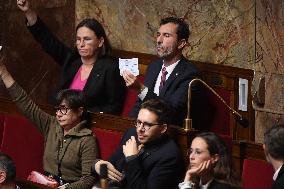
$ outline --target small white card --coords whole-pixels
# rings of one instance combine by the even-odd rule
[[[124,70],[128,70],[130,72],[135,76],[138,76],[139,75],[138,62],[138,58],[124,59],[119,58],[119,64],[120,74],[121,76]]]
[[[2,48],[2,47],[1,45],[0,48],[0,52]]]

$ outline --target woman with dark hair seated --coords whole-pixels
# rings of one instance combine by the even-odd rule
[[[240,181],[237,175],[232,166],[232,162],[230,154],[227,146],[223,140],[221,140],[219,136],[214,133],[210,132],[204,132],[196,136],[192,142],[191,147],[188,154],[190,163],[183,182],[179,184],[179,189],[225,189],[237,189],[242,188]]]
[[[28,28],[31,33],[44,50],[46,52],[62,67],[61,72],[61,78],[59,84],[59,89],[76,89],[84,91],[86,95],[88,104],[87,105],[88,110],[113,114],[120,114],[123,106],[124,98],[126,89],[123,78],[120,75],[118,62],[114,61],[114,59],[110,57],[111,47],[103,27],[96,19],[84,19],[76,26],[76,39],[75,50],[68,47],[60,41],[50,31],[43,22],[30,7],[30,2],[27,0],[17,0],[17,4],[20,10],[22,10],[26,16]],[[54,103],[54,98],[52,98],[52,103]]]
[[[67,188],[70,189],[87,189],[91,188],[95,179],[91,174],[91,165],[97,157],[97,147],[96,142],[91,130],[87,128],[87,122],[83,116],[85,112],[85,98],[82,92],[77,90],[67,89],[60,91],[57,96],[56,116],[49,115],[43,111],[31,100],[27,94],[15,81],[7,70],[3,62],[3,58],[0,57],[0,76],[9,92],[11,97],[18,107],[22,114],[23,114],[34,123],[37,129],[41,132],[44,137],[44,147],[43,166],[46,176],[52,176],[61,185],[61,189]]]

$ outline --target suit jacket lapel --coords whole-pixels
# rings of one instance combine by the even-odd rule
[[[86,92],[90,91],[91,88],[91,91],[95,91],[96,89],[97,83],[98,85],[98,80],[99,80],[101,76],[102,78],[102,62],[103,64],[102,60],[98,59],[96,63],[94,65],[87,80],[86,84],[84,88],[84,92]]]
[[[280,170],[276,179],[277,182],[278,178],[280,178],[284,173],[284,164],[283,164]]]
[[[184,63],[183,57],[174,69],[170,76],[169,77],[166,81],[165,85],[164,86],[160,92],[159,96],[163,96],[173,81],[180,76],[183,71],[184,66],[185,62]]]

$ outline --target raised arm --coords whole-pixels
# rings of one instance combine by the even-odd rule
[[[6,88],[10,88],[14,83],[15,81],[11,75],[8,71],[5,65],[4,64],[4,55],[0,54],[0,75],[3,82],[6,87]]]
[[[17,5],[21,11],[23,11],[26,17],[27,21],[27,27],[33,36],[42,47],[44,50],[46,52],[61,66],[65,63],[70,60],[73,55],[73,51],[69,48],[56,37],[48,28],[44,23],[37,15],[35,11],[31,8],[30,3],[28,0],[17,0]]]
[[[17,0],[17,5],[20,10],[24,12],[25,15],[28,22],[26,23],[30,26],[34,25],[35,24],[37,20],[37,16],[36,12],[32,9],[31,10],[30,4],[28,0]]]
[[[48,131],[50,123],[51,121],[55,122],[56,121],[54,117],[48,114],[43,111],[34,103],[23,89],[19,86],[11,75],[8,71],[4,63],[4,56],[1,52],[0,55],[0,78],[3,82],[9,93],[11,97],[16,104],[21,113],[35,124],[35,126],[39,129],[41,133],[45,135]]]

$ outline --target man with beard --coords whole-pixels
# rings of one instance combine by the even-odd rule
[[[174,17],[168,17],[161,20],[159,29],[157,33],[157,46],[156,48],[159,59],[150,64],[145,75],[145,80],[143,85],[134,75],[127,71],[123,71],[123,77],[126,83],[126,86],[137,91],[139,94],[136,103],[130,112],[128,116],[136,118],[140,109],[142,103],[147,100],[159,98],[165,100],[170,105],[173,110],[172,118],[170,123],[176,125],[182,125],[182,124],[187,112],[187,91],[189,82],[194,78],[198,77],[198,73],[197,68],[182,55],[182,49],[186,46],[189,36],[189,26],[182,19]],[[203,107],[196,104],[201,101],[196,98],[201,98],[199,88],[195,86],[192,89],[192,93],[191,108],[192,106],[191,116],[193,119],[193,126],[200,129],[199,119],[194,119],[199,114],[197,109]]]
[[[168,106],[164,101],[157,99],[152,99],[142,104],[136,121],[135,128],[130,128],[124,135],[118,148],[108,161],[100,160],[101,159],[96,160],[92,167],[92,171],[95,175],[100,174],[100,168],[102,164],[106,164],[108,169],[109,188],[146,189],[172,189],[176,188],[184,173],[184,168],[182,157],[179,149],[175,142],[165,133],[167,132],[170,110]],[[92,189],[97,189],[100,184],[96,184]]]

